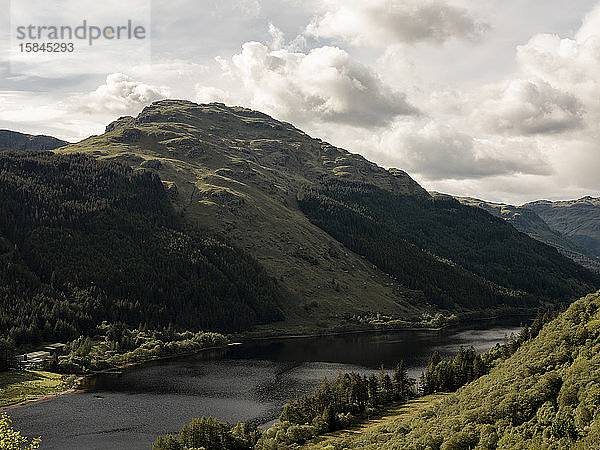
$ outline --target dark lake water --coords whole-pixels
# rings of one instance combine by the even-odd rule
[[[487,350],[512,332],[518,332],[519,326],[504,326],[478,330],[448,331],[406,331],[381,334],[354,334],[313,338],[296,338],[252,342],[222,350],[210,351],[196,356],[169,360],[128,370],[121,376],[103,375],[91,380],[87,392],[63,396],[55,399],[9,410],[14,426],[27,436],[42,436],[42,449],[149,449],[157,435],[176,432],[193,418],[208,415],[230,422],[255,420],[263,424],[275,419],[289,400],[314,391],[325,377],[332,379],[340,372],[356,371],[366,373],[377,371],[382,363],[391,370],[399,360],[404,359],[411,376],[417,378],[426,364],[430,354],[437,349],[443,357],[452,357],[460,346],[473,346],[479,352]]]

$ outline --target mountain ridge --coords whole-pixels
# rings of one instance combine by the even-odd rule
[[[13,151],[32,150],[52,150],[70,144],[69,142],[45,135],[32,135],[9,130],[0,130],[0,151],[15,150]]]
[[[494,215],[505,219],[519,230],[539,240],[555,247],[563,254],[596,272],[600,272],[600,199],[588,196],[579,199],[553,202],[546,200],[539,200],[518,206],[502,203],[489,202],[470,197],[455,197],[463,204],[482,208]]]
[[[226,236],[250,254],[293,294],[281,305],[286,317],[286,324],[294,327],[325,328],[346,323],[378,322],[381,315],[398,324],[428,322],[437,314],[448,317],[457,311],[456,306],[436,307],[422,290],[399,280],[406,280],[407,274],[392,273],[366,254],[341,243],[328,229],[316,225],[299,206],[299,192],[306,187],[318,187],[331,180],[373,187],[385,197],[413,199],[427,209],[433,198],[405,172],[399,169],[384,169],[362,157],[310,136],[288,123],[280,122],[261,112],[215,103],[201,105],[181,100],[162,100],[144,108],[137,117],[123,116],[106,126],[106,132],[60,149],[58,153],[82,152],[100,159],[117,160],[136,169],[150,170],[158,174],[170,195],[175,208],[188,224],[209,229]],[[579,288],[593,286],[578,269],[544,249],[545,256],[532,264],[548,264],[552,259],[557,276],[575,277],[569,284],[577,287],[572,295],[585,293]],[[448,259],[419,245],[418,230],[404,224],[409,235],[396,237],[414,248],[424,264],[433,266]],[[437,212],[442,220],[459,206],[446,205]],[[502,234],[512,235],[501,223],[494,223],[495,229]],[[518,298],[527,293],[508,289],[509,295]],[[457,228],[439,229],[436,239]],[[486,218],[475,215],[473,220],[487,222]],[[555,299],[539,298],[540,305]],[[460,209],[464,221],[470,215]],[[531,309],[533,304],[529,301],[522,305]],[[510,300],[511,308],[520,303]],[[479,310],[481,314],[497,312]],[[357,209],[366,207],[357,203]],[[488,283],[482,278],[478,283]]]

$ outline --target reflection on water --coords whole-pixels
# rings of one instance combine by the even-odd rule
[[[460,346],[474,346],[477,351],[485,351],[511,333],[518,331],[518,327],[497,327],[484,330],[469,330],[456,332],[407,331],[382,334],[355,334],[314,338],[299,338],[252,342],[226,349],[206,352],[196,356],[168,360],[125,371],[122,375],[102,375],[90,380],[85,393],[71,395],[10,410],[15,426],[29,436],[42,436],[44,449],[148,449],[159,433],[176,432],[193,418],[208,415],[230,422],[254,420],[264,424],[276,418],[287,401],[314,391],[325,377],[334,378],[339,372],[358,371],[364,373],[377,371],[382,363],[390,371],[401,358],[405,361],[412,377],[418,377],[435,349],[444,357],[452,357]]]

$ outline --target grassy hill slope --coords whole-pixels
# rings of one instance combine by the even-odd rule
[[[482,208],[490,213],[511,223],[514,227],[536,239],[557,248],[560,252],[586,267],[600,273],[600,253],[594,250],[593,246],[586,245],[587,242],[592,242],[600,236],[600,231],[593,229],[592,223],[600,221],[600,209],[597,202],[595,207],[570,208],[571,205],[581,204],[581,201],[563,202],[557,202],[555,208],[551,202],[536,202],[520,206],[487,202],[472,198],[460,197],[456,199],[466,205]],[[578,239],[570,234],[582,226],[582,222],[589,222],[582,227],[588,230],[587,235]],[[549,223],[544,220],[536,211],[545,216]],[[554,210],[554,216],[549,214]],[[560,221],[563,225],[556,225]],[[550,217],[555,217],[554,222]],[[562,215],[562,219],[558,218]]]
[[[493,449],[596,449],[600,444],[600,291],[578,300],[556,319],[546,325],[535,339],[527,342],[512,356],[502,361],[486,375],[465,386],[422,414],[408,421],[401,418],[382,427],[356,437],[346,437],[329,443],[329,448],[394,449],[466,449],[470,448]]]
[[[70,143],[50,136],[40,135],[30,135],[8,130],[0,130],[0,151],[12,150],[16,151],[25,150],[52,150],[69,144]]]
[[[415,323],[430,318],[440,311],[447,315],[460,310],[481,310],[490,304],[474,300],[481,291],[494,291],[494,305],[534,307],[545,301],[566,301],[598,287],[600,279],[567,264],[557,255],[549,256],[548,249],[528,243],[524,247],[544,255],[531,256],[532,270],[541,269],[542,277],[535,277],[534,283],[551,273],[561,284],[570,286],[559,294],[532,301],[523,299],[538,292],[530,286],[500,283],[473,269],[465,247],[459,263],[450,250],[443,255],[435,249],[426,248],[412,238],[400,236],[402,250],[396,256],[402,260],[404,251],[415,252],[428,273],[448,272],[443,276],[449,281],[450,272],[460,273],[453,298],[448,301],[434,301],[428,290],[444,291],[450,287],[450,282],[413,284],[409,276],[400,277],[381,261],[370,258],[327,228],[314,225],[298,204],[298,194],[303,189],[320,186],[329,179],[365,185],[398,199],[419,199],[426,203],[431,201],[431,196],[401,170],[385,170],[357,155],[310,137],[290,124],[280,122],[260,112],[217,104],[198,105],[187,101],[164,100],[147,107],[136,117],[123,117],[107,126],[106,133],[60,149],[60,153],[82,152],[101,159],[116,159],[136,168],[143,168],[156,172],[165,185],[175,208],[187,224],[212,230],[226,236],[251,255],[292,294],[280,302],[287,328],[327,328],[382,314],[400,323]],[[428,216],[419,226],[438,230],[435,244],[441,244],[446,237],[430,220],[449,220],[454,213],[451,208],[440,212],[439,217]],[[502,272],[513,277],[509,261],[498,261],[494,270],[497,280]],[[479,216],[474,227],[485,227],[490,217]],[[525,241],[508,238],[509,246],[522,245]],[[552,269],[535,265],[547,258]],[[405,203],[393,209],[402,216]],[[494,226],[502,228],[503,222],[494,222]],[[511,228],[507,225],[502,232],[510,233]],[[444,231],[455,233],[456,227]]]
[[[135,118],[122,118],[109,125],[106,133],[61,149],[61,153],[83,152],[101,159],[116,159],[135,167],[155,171],[163,181],[177,210],[188,224],[207,228],[224,235],[255,257],[266,270],[288,289],[292,296],[281,300],[288,326],[303,328],[328,327],[345,323],[354,315],[388,314],[410,321],[420,321],[425,310],[435,315],[435,310],[423,305],[421,294],[400,285],[389,276],[352,252],[326,233],[310,223],[297,206],[296,195],[302,185],[314,183],[324,176],[367,181],[387,190],[417,196],[429,195],[402,170],[391,173],[359,156],[312,138],[291,125],[277,121],[259,112],[218,104],[198,105],[185,101],[169,100],[156,103],[146,108]]]

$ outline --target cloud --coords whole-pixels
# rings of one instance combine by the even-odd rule
[[[253,107],[263,110],[279,118],[304,123],[314,121],[320,121],[350,124],[366,128],[386,125],[399,115],[411,115],[418,114],[416,108],[409,104],[404,94],[394,90],[384,84],[375,72],[354,59],[345,51],[339,48],[326,46],[312,49],[308,53],[296,52],[287,49],[269,50],[267,46],[257,42],[247,42],[242,47],[242,52],[233,56],[230,61],[219,60],[221,67],[228,71],[228,75],[241,81]]]
[[[387,166],[396,166],[417,174],[422,178],[431,180],[450,179],[474,179],[492,176],[523,173],[527,174],[548,175],[552,172],[552,168],[534,142],[525,139],[496,137],[484,138],[477,138],[434,121],[429,121],[424,123],[414,122],[397,123],[392,130],[382,136],[379,146],[380,152],[379,159],[385,159]]]
[[[134,80],[130,77],[122,73],[114,73],[106,77],[106,84],[100,86],[94,91],[90,93],[72,96],[65,103],[67,108],[73,111],[78,112],[99,114],[108,113],[121,114],[138,112],[144,106],[149,104],[154,101],[167,97],[169,93],[167,89],[148,85],[144,83]]]
[[[316,15],[306,29],[306,34],[317,38],[340,39],[356,44],[368,44],[378,46],[386,46],[399,43],[415,44],[421,42],[440,44],[452,39],[474,39],[487,29],[487,25],[477,22],[466,9],[448,0],[367,0],[352,2],[341,0],[324,0],[321,4],[322,12]]]
[[[532,77],[536,77],[547,82],[560,89],[570,92],[580,98],[588,110],[596,114],[600,114],[600,103],[597,98],[600,93],[600,80],[598,76],[600,71],[600,20],[600,3],[586,15],[581,26],[573,38],[564,38],[551,34],[537,34],[525,44],[517,48],[517,60],[522,71]]]
[[[482,90],[487,97],[478,102],[470,114],[470,122],[487,132],[491,133],[523,135],[560,133],[582,127],[585,112],[582,104],[576,96],[552,87],[548,82],[514,79],[502,86],[487,86]]]

